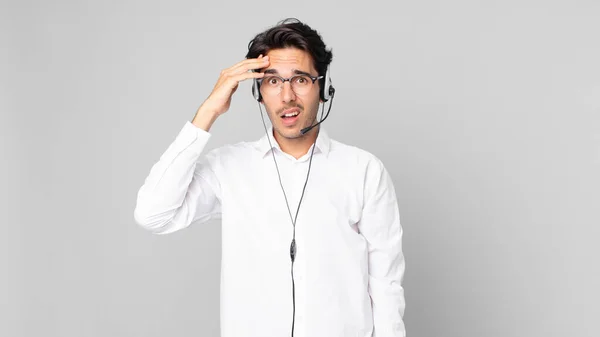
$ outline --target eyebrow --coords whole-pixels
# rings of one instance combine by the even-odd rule
[[[304,71],[303,71],[295,69],[293,71],[294,74],[305,75],[312,77],[314,76],[309,73]],[[277,70],[275,69],[268,69],[263,72],[266,74],[279,74]]]

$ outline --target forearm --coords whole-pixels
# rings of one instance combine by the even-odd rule
[[[191,122],[196,127],[209,133],[211,127],[218,117],[218,115],[216,112],[209,110],[210,108],[205,105],[207,103],[203,103],[199,108],[195,116]]]
[[[200,177],[195,175],[195,170],[201,155],[211,135],[206,132],[200,131],[190,123],[186,124],[174,141],[153,166],[143,185],[138,191],[136,207],[134,213],[136,222],[142,227],[155,233],[165,233],[180,229],[190,224],[195,215],[196,203],[210,204],[216,202],[211,198],[212,192],[207,190],[211,187],[204,181],[199,181]]]

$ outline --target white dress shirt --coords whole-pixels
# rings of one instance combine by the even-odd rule
[[[212,219],[222,219],[221,309],[221,337],[276,337],[291,336],[293,310],[290,247],[293,234],[293,228],[266,135],[254,142],[242,142],[204,151],[211,134],[195,126],[188,121],[172,143],[152,168],[138,194],[134,214],[137,224],[156,234],[166,234]],[[391,178],[380,160],[367,151],[330,139],[321,126],[317,139],[308,182],[296,222],[296,254],[294,269],[296,311],[294,337],[402,337],[406,334],[403,319],[405,304],[402,284],[405,266],[402,250],[402,230],[395,191]],[[312,146],[307,154],[298,159],[281,151],[271,132],[270,137],[291,212],[294,217],[306,178]]]

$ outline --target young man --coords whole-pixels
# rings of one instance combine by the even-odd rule
[[[334,93],[327,71],[333,57],[316,31],[297,20],[287,20],[258,35],[251,41],[246,59],[223,71],[212,92],[199,108],[193,120],[186,123],[175,140],[152,168],[138,194],[135,217],[139,225],[157,234],[167,234],[210,219],[222,219],[221,308],[221,336],[226,337],[276,337],[289,335],[300,337],[397,337],[406,336],[403,320],[405,304],[402,283],[404,272],[404,257],[402,251],[402,231],[394,185],[382,162],[369,152],[332,140],[318,122],[317,113],[320,103],[331,105]],[[230,101],[240,81],[254,80],[253,94],[268,113],[272,126],[260,140],[224,146],[210,151],[203,151],[210,137],[209,130],[217,118],[229,109]]]

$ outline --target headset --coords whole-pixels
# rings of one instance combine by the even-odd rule
[[[295,316],[295,291],[294,268],[294,264],[297,248],[295,238],[296,221],[309,178],[314,151],[316,147],[316,140],[312,147],[306,178],[296,213],[294,218],[292,215],[285,190],[282,183],[278,165],[275,157],[270,139],[267,134],[267,139],[269,142],[280,185],[282,190],[293,227],[293,236],[290,247],[291,267],[292,290],[293,310],[291,333],[291,337],[294,337]],[[324,121],[328,116],[331,109],[335,92],[330,75],[330,67],[328,66],[324,79],[319,79],[320,89],[320,98],[323,103],[321,113],[321,120],[309,127],[304,128],[299,132],[303,135]],[[262,96],[260,92],[260,85],[259,80],[255,78],[252,87],[252,92],[253,96],[258,103],[262,121],[265,129],[265,133],[268,133],[261,108]],[[326,102],[330,101],[327,113],[323,119],[323,114]]]

